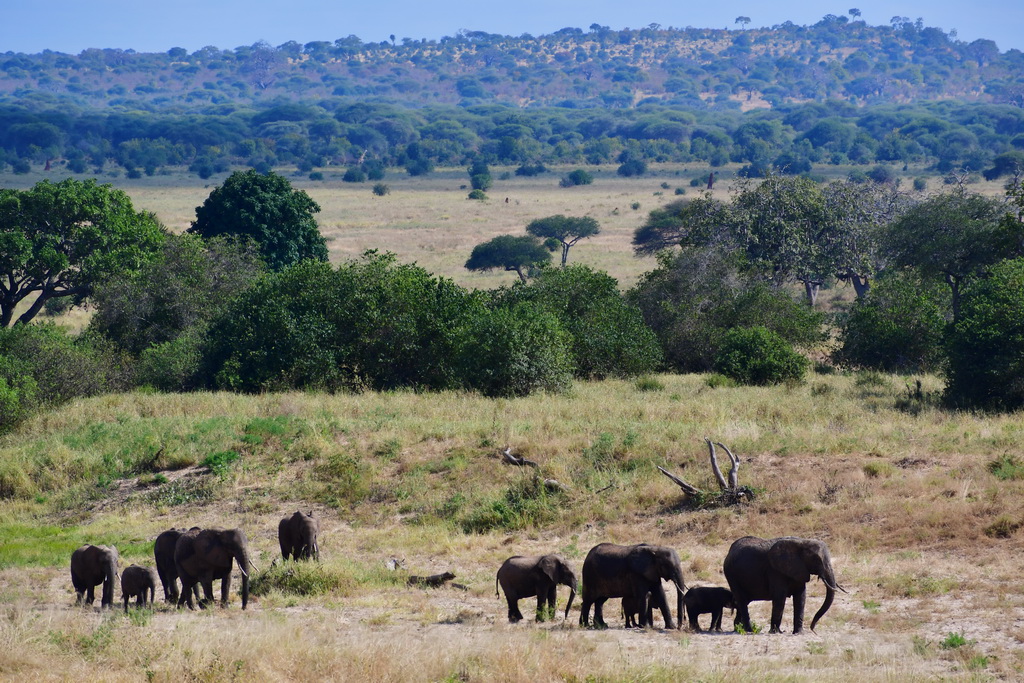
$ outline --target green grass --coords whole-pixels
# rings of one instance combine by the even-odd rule
[[[114,545],[122,557],[152,557],[153,541],[141,537],[127,530],[115,531],[79,526],[65,527],[16,522],[0,522],[0,565],[0,569],[11,567],[62,567],[68,565],[73,551],[84,544],[105,545]]]

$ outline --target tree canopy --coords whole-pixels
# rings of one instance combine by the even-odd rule
[[[326,261],[328,254],[325,240],[320,232],[314,216],[321,208],[305,192],[293,189],[287,179],[273,172],[263,174],[252,169],[232,173],[220,187],[216,188],[196,211],[196,218],[187,232],[207,238],[218,236],[231,236],[254,241],[268,268],[277,271],[306,259]]]
[[[526,271],[550,262],[552,254],[533,236],[500,235],[486,242],[476,245],[465,265],[468,270],[479,271],[502,269],[516,273],[523,282],[527,281]]]
[[[555,239],[561,246],[561,265],[566,266],[569,249],[582,239],[588,238],[600,232],[600,227],[596,219],[589,217],[570,217],[562,215],[556,215],[533,220],[526,227],[527,233],[542,239]]]
[[[71,296],[77,302],[88,296],[96,283],[109,274],[135,272],[155,253],[167,235],[153,214],[135,211],[127,194],[108,185],[99,185],[93,180],[67,179],[57,183],[44,180],[27,190],[0,189],[0,327],[31,321],[49,299]],[[15,309],[25,301],[31,302],[15,322]]]

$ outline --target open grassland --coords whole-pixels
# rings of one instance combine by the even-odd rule
[[[496,401],[465,393],[327,395],[129,394],[93,398],[35,418],[0,443],[0,677],[12,680],[386,680],[390,681],[703,680],[1017,680],[1024,676],[1024,592],[1018,579],[1024,550],[1024,423],[1020,414],[997,416],[944,412],[933,406],[936,378],[898,378],[864,375],[814,375],[804,384],[772,388],[710,388],[705,377],[662,375],[636,382],[579,383],[569,394]],[[561,551],[579,570],[588,549],[600,541],[665,543],[679,550],[688,584],[725,585],[720,566],[730,543],[745,534],[814,536],[829,542],[839,581],[847,588],[813,634],[772,636],[623,630],[615,599],[606,605],[607,631],[580,630],[577,601],[567,622],[534,625],[530,599],[521,605],[527,621],[509,626],[504,601],[494,596],[494,571],[510,555]],[[190,614],[165,607],[122,614],[75,607],[67,567],[70,551],[84,541],[115,543],[123,561],[152,564],[152,540],[165,527],[194,525],[241,526],[247,531],[259,571],[248,612],[234,605]],[[661,465],[702,489],[712,490],[704,435],[726,443],[743,459],[738,477],[757,497],[739,508],[694,509],[654,466]],[[322,517],[320,565],[277,564],[276,521],[301,507]],[[558,480],[566,491],[547,491],[530,472],[503,464],[498,452],[506,446],[540,464],[539,476]],[[404,578],[452,570],[467,590],[408,588]],[[824,591],[817,581],[809,586],[808,612],[816,611]],[[753,603],[752,619],[766,627],[770,605]],[[392,556],[406,561],[396,572],[384,566]]]
[[[395,252],[403,262],[416,262],[432,273],[448,277],[465,286],[486,289],[512,282],[516,276],[507,272],[471,273],[463,267],[474,246],[501,234],[523,234],[529,221],[556,214],[594,217],[601,226],[601,233],[574,246],[569,259],[610,273],[624,289],[633,285],[639,276],[655,267],[653,258],[634,258],[631,245],[632,234],[646,219],[649,211],[681,198],[696,196],[704,187],[690,187],[691,178],[707,178],[708,166],[697,164],[652,164],[645,176],[625,178],[615,175],[616,166],[585,167],[595,176],[594,184],[569,188],[559,188],[558,179],[574,167],[555,167],[548,173],[529,178],[514,176],[512,167],[491,167],[495,182],[485,201],[467,200],[469,178],[465,168],[439,169],[425,176],[411,177],[399,169],[391,169],[384,181],[392,193],[379,198],[370,192],[374,183],[342,183],[343,169],[322,169],[325,181],[311,181],[285,169],[281,170],[296,188],[306,191],[323,208],[317,217],[334,263],[354,258],[369,248]],[[195,217],[195,210],[228,175],[219,173],[207,181],[178,173],[135,179],[100,177],[101,182],[109,182],[128,193],[137,209],[153,211],[165,225],[176,231],[184,231]],[[2,186],[26,188],[45,177],[57,180],[67,175],[66,170],[20,176],[0,175]],[[730,199],[738,163],[716,170],[724,175],[712,194],[723,200]],[[829,179],[843,178],[853,169],[864,171],[865,167],[822,167],[816,170]],[[972,191],[1001,196],[1002,181],[971,184]],[[903,187],[909,190],[912,178],[924,172],[913,168],[903,176]],[[943,190],[941,179],[933,176],[928,182],[928,192]],[[687,195],[674,195],[676,188],[683,188]]]

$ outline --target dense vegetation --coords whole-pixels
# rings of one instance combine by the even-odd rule
[[[133,177],[182,164],[204,178],[239,164],[266,170],[286,163],[306,172],[327,165],[347,167],[346,178],[379,180],[383,166],[402,166],[415,175],[473,159],[537,169],[544,163],[619,163],[622,174],[642,173],[645,161],[697,161],[717,166],[733,161],[746,164],[747,174],[762,175],[767,168],[802,174],[821,164],[927,163],[944,172],[961,167],[994,175],[1013,173],[1024,161],[1024,55],[1015,49],[1001,54],[992,41],[960,42],[952,35],[899,16],[885,27],[830,14],[813,26],[786,25],[738,31],[658,27],[618,31],[594,24],[588,31],[569,27],[546,36],[503,36],[468,30],[435,42],[415,39],[367,44],[354,37],[273,47],[262,43],[225,50],[207,47],[190,54],[178,47],[157,55],[94,48],[73,56],[49,51],[34,55],[8,53],[0,58],[0,164],[24,172],[33,163],[65,163],[74,173],[122,171]]]

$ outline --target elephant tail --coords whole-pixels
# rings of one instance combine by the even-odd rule
[[[498,577],[496,574],[495,585],[495,595],[497,596],[499,595],[498,586]]]

